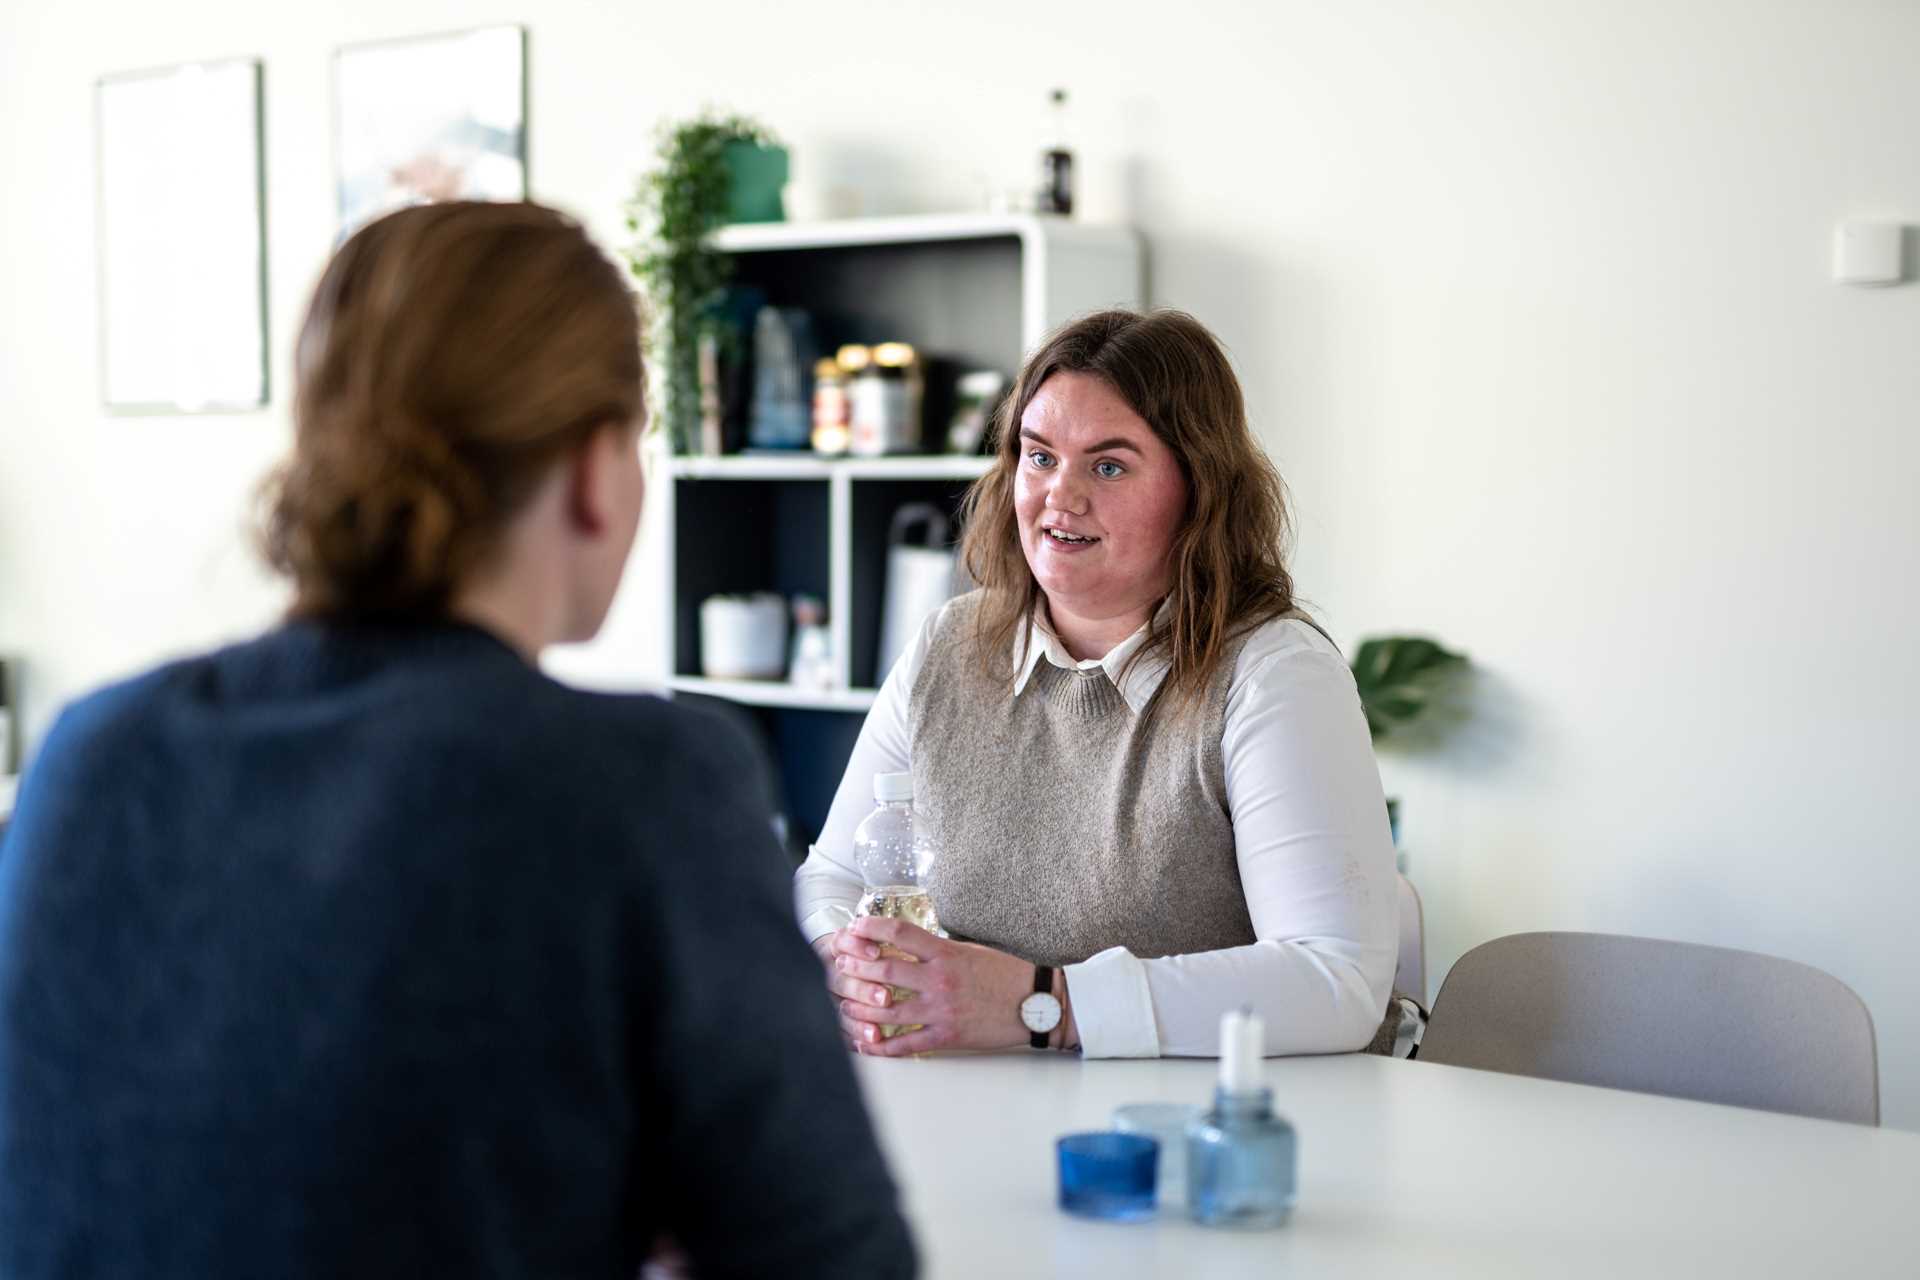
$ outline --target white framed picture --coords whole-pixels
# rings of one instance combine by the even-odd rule
[[[243,58],[107,76],[95,84],[102,398],[116,412],[192,413],[255,409],[266,403],[268,392],[260,61]]]
[[[369,220],[398,207],[447,199],[520,200],[527,194],[525,28],[501,26],[345,47],[336,52],[334,70],[336,174],[341,239]]]

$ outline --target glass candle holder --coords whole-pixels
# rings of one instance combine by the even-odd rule
[[[1291,1216],[1297,1189],[1297,1142],[1293,1126],[1272,1111],[1270,1090],[1262,1088],[1245,1092],[1217,1091],[1214,1107],[1196,1119],[1188,1129],[1188,1208],[1191,1218],[1204,1225],[1255,1228],[1283,1226]]]
[[[1080,1216],[1109,1221],[1138,1221],[1154,1216],[1159,1143],[1152,1138],[1136,1134],[1101,1132],[1065,1135],[1057,1140],[1060,1208]]]
[[[1158,1201],[1164,1207],[1178,1207],[1184,1205],[1186,1198],[1186,1136],[1189,1125],[1201,1115],[1201,1108],[1188,1104],[1164,1103],[1137,1103],[1124,1105],[1115,1110],[1112,1121],[1115,1132],[1137,1134],[1155,1139],[1159,1143],[1158,1180]]]

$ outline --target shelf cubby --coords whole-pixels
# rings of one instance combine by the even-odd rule
[[[699,604],[711,595],[772,592],[787,598],[806,593],[826,601],[832,592],[829,554],[830,484],[821,480],[775,479],[757,481],[693,479],[676,481],[673,506],[674,644],[673,673],[677,676],[700,676]]]

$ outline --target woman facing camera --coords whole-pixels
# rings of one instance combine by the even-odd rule
[[[1248,1005],[1264,1015],[1269,1055],[1387,1048],[1399,1017],[1387,1017],[1396,951],[1397,889],[1384,801],[1355,685],[1339,651],[1297,607],[1282,551],[1288,524],[1280,480],[1251,435],[1240,387],[1216,338],[1182,312],[1096,314],[1059,330],[1026,362],[1001,423],[993,466],[968,495],[964,561],[980,588],[934,614],[889,676],[861,734],[820,841],[795,879],[801,926],[826,961],[846,1037],[859,1051],[883,1055],[1034,1044],[1111,1057],[1215,1054],[1221,1013]],[[939,849],[931,896],[947,940],[900,920],[865,918],[836,929],[862,892],[850,845],[879,773],[908,772]],[[881,1025],[919,1027],[887,1038]]]
[[[293,620],[251,642],[170,665],[87,698],[64,713],[29,771],[0,859],[0,1276],[631,1276],[664,1234],[706,1275],[910,1274],[914,1256],[810,956],[791,929],[786,868],[747,743],[717,722],[654,699],[574,692],[541,676],[540,651],[597,632],[619,581],[641,511],[642,362],[637,308],[621,273],[571,220],[531,204],[441,204],[372,222],[341,247],[319,283],[297,345],[294,453],[271,489],[267,549],[294,587]]]

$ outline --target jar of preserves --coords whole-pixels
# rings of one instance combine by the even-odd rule
[[[837,358],[822,358],[815,365],[811,428],[811,446],[816,453],[827,456],[838,456],[848,451],[850,435],[850,410],[849,381],[847,370]]]
[[[920,423],[924,378],[915,349],[907,343],[887,342],[872,347],[870,363],[854,377],[851,389],[851,451],[858,456],[879,456],[917,451],[920,446]]]

